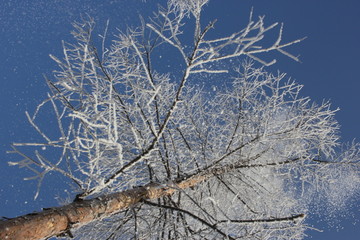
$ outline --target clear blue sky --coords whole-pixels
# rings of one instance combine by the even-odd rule
[[[34,132],[27,123],[24,112],[27,110],[32,112],[40,101],[45,98],[48,90],[42,75],[49,75],[56,66],[48,56],[50,53],[61,57],[61,40],[69,40],[72,21],[78,19],[81,14],[87,13],[95,18],[99,30],[103,27],[106,20],[110,19],[110,26],[123,28],[127,25],[137,25],[139,12],[147,14],[154,9],[148,8],[150,2],[166,2],[149,0],[147,4],[140,0],[114,0],[110,1],[86,0],[2,0],[0,4],[0,77],[1,84],[0,93],[0,111],[1,115],[0,134],[0,216],[11,217],[55,205],[54,193],[64,195],[64,186],[56,185],[54,180],[45,180],[39,199],[35,203],[32,199],[36,188],[36,181],[22,181],[22,177],[29,176],[29,172],[13,167],[8,167],[6,161],[19,159],[15,156],[5,153],[12,142],[22,142],[34,138]],[[341,111],[336,115],[341,127],[343,141],[349,141],[360,136],[360,113],[359,109],[360,97],[360,2],[356,0],[337,1],[324,0],[211,0],[205,11],[205,22],[217,18],[216,30],[220,34],[228,33],[239,29],[246,24],[251,7],[254,6],[254,15],[266,15],[266,20],[269,24],[273,22],[284,22],[284,40],[292,40],[308,36],[306,40],[289,50],[293,53],[301,55],[302,63],[296,63],[282,56],[278,57],[278,63],[270,69],[286,72],[304,86],[303,94],[317,101],[330,98],[334,108],[340,107]],[[358,239],[360,235],[359,225],[352,226],[351,222],[339,216],[345,228],[338,233],[335,228],[320,234],[310,230],[309,234],[314,239],[350,239]],[[352,210],[360,221],[359,203]]]

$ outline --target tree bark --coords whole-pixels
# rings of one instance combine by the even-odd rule
[[[0,239],[23,240],[31,240],[42,239],[69,233],[71,229],[79,227],[97,219],[114,214],[131,206],[139,202],[143,199],[154,199],[173,194],[176,190],[192,187],[210,177],[210,172],[193,176],[187,179],[176,181],[172,187],[160,185],[155,183],[150,183],[144,186],[120,192],[98,197],[93,199],[76,201],[61,207],[56,207],[6,220],[0,222]]]

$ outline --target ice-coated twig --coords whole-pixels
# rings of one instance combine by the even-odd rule
[[[288,52],[286,48],[303,40],[283,42],[283,25],[276,23],[266,25],[264,16],[254,20],[252,9],[247,25],[230,35],[213,38],[210,32],[216,30],[215,20],[203,26],[202,9],[209,0],[169,0],[167,8],[162,8],[148,21],[143,17],[140,29],[121,31],[107,47],[110,28],[108,20],[99,42],[93,39],[94,21],[90,17],[74,24],[73,43],[62,42],[63,57],[50,56],[58,66],[51,81],[46,78],[51,92],[38,106],[32,116],[25,112],[30,124],[40,136],[34,142],[14,143],[12,152],[20,156],[21,160],[8,163],[29,169],[33,174],[26,179],[38,181],[35,197],[39,197],[41,187],[49,173],[57,173],[75,184],[71,194],[75,200],[69,206],[89,207],[89,212],[82,215],[84,209],[74,211],[74,223],[69,220],[73,215],[58,213],[77,238],[92,239],[138,239],[286,239],[301,240],[307,227],[303,220],[305,215],[297,213],[311,214],[311,205],[316,202],[333,207],[345,206],[349,195],[355,196],[359,192],[360,145],[354,142],[339,151],[338,125],[334,117],[335,111],[327,101],[316,104],[301,95],[301,86],[281,73],[268,73],[265,67],[276,63],[276,56],[265,54],[270,52],[282,54],[298,62],[298,57]],[[53,114],[53,125],[40,126],[39,118],[44,114]],[[277,29],[273,42],[267,43],[266,36]],[[161,59],[172,60],[171,67],[164,67]],[[90,218],[92,223],[78,222]],[[192,28],[183,26],[192,23]],[[182,37],[191,37],[189,42]]]

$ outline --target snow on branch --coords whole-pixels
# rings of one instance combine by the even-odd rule
[[[72,214],[83,205],[90,214],[70,216],[74,221],[84,218],[83,225],[74,223],[67,214],[58,214],[57,210],[44,213],[65,224],[62,230],[85,239],[104,239],[108,238],[185,239],[233,238],[254,239],[303,239],[307,228],[303,214],[311,214],[314,195],[327,199],[336,206],[344,205],[349,198],[345,191],[353,196],[359,192],[359,145],[354,142],[339,150],[339,126],[334,117],[338,109],[332,109],[330,102],[313,103],[310,98],[301,96],[301,86],[281,73],[269,73],[265,67],[275,63],[276,59],[268,60],[266,53],[277,51],[295,61],[300,60],[285,49],[303,39],[283,43],[283,26],[276,23],[266,26],[263,16],[254,21],[252,11],[249,20],[244,28],[230,35],[214,39],[209,38],[209,31],[216,31],[215,21],[205,26],[201,25],[202,10],[209,0],[169,0],[166,8],[160,7],[157,13],[147,21],[143,19],[139,28],[120,31],[108,47],[105,43],[110,30],[108,22],[104,33],[100,37],[100,47],[93,41],[94,21],[88,17],[74,24],[74,41],[70,43],[63,42],[63,57],[49,55],[59,67],[47,81],[51,93],[36,109],[32,117],[26,112],[27,119],[38,135],[32,141],[14,144],[12,152],[21,157],[21,161],[12,161],[8,164],[27,168],[34,174],[27,179],[38,180],[37,197],[48,173],[56,173],[67,179],[72,188],[73,203],[60,209]],[[279,28],[275,41],[268,46],[264,44],[266,35]],[[224,84],[211,91],[211,79],[220,78]],[[54,122],[48,121],[41,126],[41,118],[53,116]],[[171,62],[171,67],[164,67],[161,58]],[[190,34],[184,24],[193,24]],[[234,62],[239,62],[241,66],[234,66]]]

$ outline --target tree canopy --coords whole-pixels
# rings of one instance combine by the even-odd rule
[[[282,54],[296,61],[300,60],[285,49],[303,39],[282,42],[282,24],[265,24],[264,17],[255,17],[250,13],[249,22],[237,32],[218,38],[212,38],[210,33],[216,30],[216,20],[203,26],[201,16],[202,10],[209,0],[170,0],[149,20],[141,19],[139,27],[118,32],[110,46],[106,46],[107,29],[100,36],[100,45],[93,32],[95,22],[89,16],[74,24],[74,42],[63,44],[64,57],[50,56],[59,65],[53,77],[46,79],[51,92],[32,115],[26,113],[29,122],[43,138],[42,142],[13,144],[13,151],[24,159],[9,164],[27,168],[34,172],[33,178],[39,182],[36,197],[39,193],[42,181],[48,173],[55,172],[66,178],[72,187],[73,199],[61,207],[48,209],[38,213],[0,222],[0,237],[5,238],[10,231],[20,233],[24,228],[34,239],[54,236],[88,239],[303,239],[308,228],[306,217],[314,206],[327,203],[335,207],[344,206],[347,200],[359,192],[359,147],[358,143],[343,144],[339,142],[339,127],[334,117],[337,110],[332,108],[329,102],[315,103],[308,97],[301,96],[301,86],[281,73],[269,73],[266,67],[276,63],[271,52]],[[57,133],[37,124],[37,120],[44,112],[55,116]],[[156,59],[177,55],[177,67],[166,71]],[[223,83],[211,90],[208,83],[215,79]],[[182,39],[185,31],[192,31],[192,39]],[[277,33],[273,43],[267,40],[266,35]],[[36,225],[39,229],[39,235],[30,232]]]

